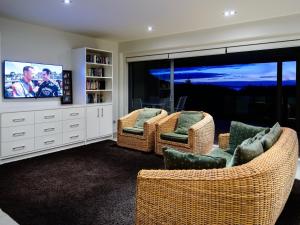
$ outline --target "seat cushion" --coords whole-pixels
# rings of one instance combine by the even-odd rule
[[[226,167],[228,167],[229,166],[233,156],[229,153],[220,148],[215,148],[207,155],[214,157],[218,157],[226,159]]]
[[[190,127],[204,118],[204,116],[203,112],[191,111],[182,111],[179,116],[178,118],[177,125],[175,131],[175,133],[179,134],[183,134],[188,135],[188,130]]]
[[[195,169],[205,169],[220,168],[224,168],[226,165],[226,159],[222,158],[209,156],[205,155],[199,155],[177,151],[176,149],[170,148],[163,148],[163,153],[165,165],[165,168],[170,170],[174,170]]]
[[[274,144],[279,138],[282,132],[282,128],[281,128],[279,123],[277,122],[270,130],[269,128],[269,132],[264,135],[261,139],[261,140],[264,150],[265,151],[272,147]]]
[[[188,143],[188,135],[173,133],[175,132],[170,132],[172,133],[162,133],[160,136],[162,140],[166,140],[174,142],[187,143]]]
[[[142,128],[130,127],[125,127],[124,129],[123,127],[123,132],[126,133],[128,133],[138,135],[143,135],[144,130]]]
[[[237,146],[241,144],[246,139],[254,137],[257,133],[266,129],[268,128],[262,127],[254,126],[243,123],[242,122],[232,121],[231,124],[230,129],[229,146],[228,151],[230,154],[234,154],[234,152]]]
[[[143,108],[145,109],[141,110],[135,123],[134,127],[137,128],[143,128],[145,122],[150,119],[160,114],[161,113],[161,109],[151,108]]]
[[[242,144],[237,146],[237,147],[234,152],[231,162],[230,161],[229,166],[236,166],[244,164],[252,160],[260,155],[264,152],[263,146],[261,140],[254,138],[249,138],[242,142]]]

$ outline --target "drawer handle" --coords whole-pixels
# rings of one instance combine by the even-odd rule
[[[23,136],[27,133],[25,132],[22,132],[18,133],[13,133],[12,136],[14,137],[18,137]]]
[[[44,144],[49,145],[49,144],[53,144],[55,141],[56,140],[52,140],[48,141],[45,141]]]
[[[43,132],[50,132],[55,130],[55,128],[48,128],[43,130],[45,131]]]
[[[69,126],[71,127],[69,128],[74,128],[79,127],[79,124],[73,124]]]
[[[13,151],[19,151],[25,149],[26,146],[24,145],[25,146],[21,146],[12,148]]]
[[[76,136],[71,136],[70,139],[74,139],[79,137],[79,135],[74,135]]]
[[[70,113],[70,116],[78,116],[80,114],[78,113]]]
[[[47,116],[44,116],[44,119],[51,119],[55,118],[55,115],[51,115]]]
[[[16,122],[24,122],[25,120],[25,118],[21,118],[19,119],[14,119],[11,121]]]

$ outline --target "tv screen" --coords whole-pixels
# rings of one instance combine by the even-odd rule
[[[34,63],[30,63],[11,61],[4,61],[4,73],[3,80],[4,98],[37,98],[58,97],[62,96],[62,72],[63,68],[59,65],[53,65]]]

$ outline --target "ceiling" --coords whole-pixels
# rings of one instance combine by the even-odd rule
[[[300,13],[300,0],[72,0],[71,5],[64,5],[63,0],[0,0],[0,16],[16,19],[35,24],[52,27],[66,31],[117,41],[124,41],[148,38],[203,29],[218,27],[234,24],[260,20],[296,14]],[[228,9],[236,9],[237,15],[230,17],[224,17],[223,12]],[[147,32],[148,25],[154,26],[154,32]]]

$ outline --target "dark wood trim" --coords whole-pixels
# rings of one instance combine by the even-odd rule
[[[300,100],[300,58],[297,58],[296,65],[296,102],[299,102]],[[297,109],[296,114],[297,112],[296,124],[297,122],[297,131],[299,135],[300,131],[300,108],[298,105]]]
[[[277,121],[281,122],[282,120],[282,68],[282,61],[278,61],[277,64]]]

